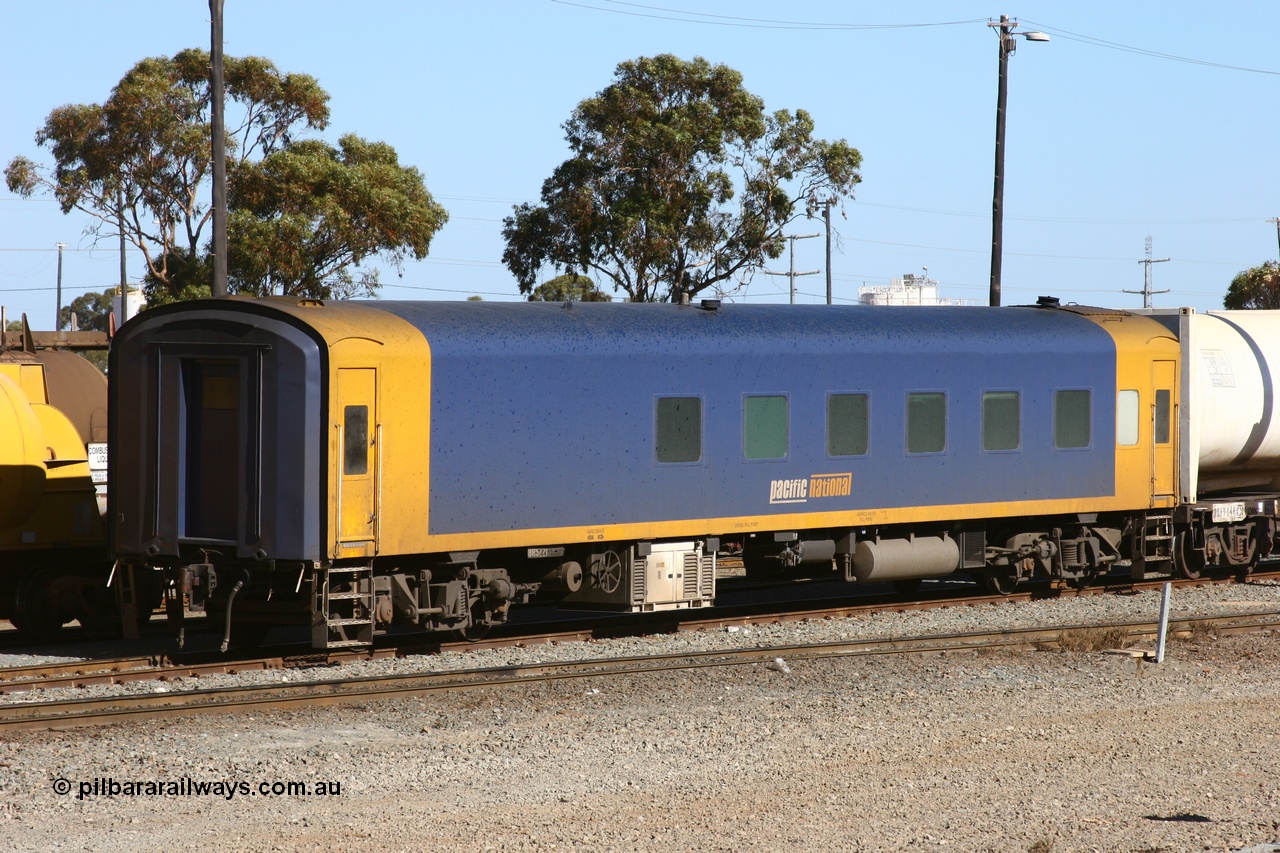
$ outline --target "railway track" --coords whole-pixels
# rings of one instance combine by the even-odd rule
[[[875,596],[873,601],[760,613],[757,606],[718,609],[712,617],[697,618],[692,610],[650,615],[640,619],[613,616],[575,622],[568,630],[505,632],[493,638],[462,642],[423,642],[421,637],[403,635],[372,649],[319,652],[302,643],[278,646],[262,657],[229,659],[219,654],[170,655],[165,654],[46,663],[0,669],[0,694],[23,694],[41,690],[123,684],[142,681],[176,681],[225,674],[324,667],[419,654],[579,642],[624,636],[712,630],[734,627],[866,616],[886,612],[903,612],[951,607],[995,605],[1067,597],[1081,597],[1159,589],[1165,581],[1144,581],[1122,585],[1028,590],[1009,595],[967,595],[963,588],[921,600],[905,600],[898,596]],[[1174,587],[1195,587],[1231,582],[1225,579],[1174,580]],[[1280,581],[1279,572],[1254,577],[1260,581]]]
[[[53,701],[24,702],[0,706],[0,730],[61,729],[213,713],[243,712],[354,703],[426,695],[434,692],[507,687],[564,680],[772,663],[777,667],[825,658],[891,654],[911,654],[1072,645],[1081,634],[1122,643],[1153,636],[1159,627],[1153,622],[1125,622],[1111,624],[1073,625],[927,636],[870,639],[621,658],[607,658],[513,666],[351,678],[310,679],[290,682]],[[1206,631],[1222,634],[1280,630],[1280,610],[1170,620],[1170,629],[1175,635]]]

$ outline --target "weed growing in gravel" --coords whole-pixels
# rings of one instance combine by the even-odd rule
[[[1093,652],[1125,647],[1128,642],[1127,634],[1123,629],[1113,628],[1084,628],[1061,632],[1058,639],[1058,647],[1065,651],[1076,652]]]
[[[1217,630],[1212,624],[1206,621],[1197,620],[1189,623],[1186,627],[1186,638],[1192,641],[1205,641],[1217,639]]]

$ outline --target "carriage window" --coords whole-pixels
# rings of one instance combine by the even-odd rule
[[[749,396],[744,399],[744,456],[748,459],[786,459],[788,450],[788,402],[786,396]]]
[[[657,461],[661,463],[679,463],[696,462],[701,459],[702,401],[697,397],[666,397],[656,399],[655,416],[655,440]]]
[[[868,454],[869,445],[869,417],[868,394],[832,394],[828,396],[827,411],[827,452],[829,456],[855,456]]]
[[[941,393],[908,393],[907,398],[907,453],[935,453],[944,451],[946,440],[946,402],[945,395]]]
[[[344,410],[344,475],[363,475],[368,473],[369,424],[368,406],[346,406]]]
[[[1091,393],[1087,390],[1061,390],[1055,392],[1054,435],[1055,447],[1060,449],[1087,448],[1091,443]]]
[[[985,392],[983,396],[983,449],[989,451],[1017,450],[1020,446],[1020,393],[1011,391]]]
[[[1117,396],[1117,445],[1122,446],[1136,446],[1139,441],[1139,425],[1140,421],[1139,392],[1135,390],[1119,390]]]
[[[1170,444],[1170,437],[1171,391],[1167,389],[1157,389],[1155,395],[1155,405],[1154,443],[1158,445]]]

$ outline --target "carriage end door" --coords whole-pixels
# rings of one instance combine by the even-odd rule
[[[337,464],[336,516],[338,533],[336,558],[372,556],[376,553],[378,522],[380,435],[376,414],[376,368],[339,368],[338,373],[336,419],[334,426]]]

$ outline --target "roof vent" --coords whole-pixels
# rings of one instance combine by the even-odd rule
[[[704,310],[711,311],[717,311],[720,307],[721,303],[721,299],[702,299],[700,302],[699,307]]]
[[[1037,306],[1045,308],[1056,308],[1060,307],[1060,302],[1059,298],[1051,296],[1042,296],[1037,299]]]

